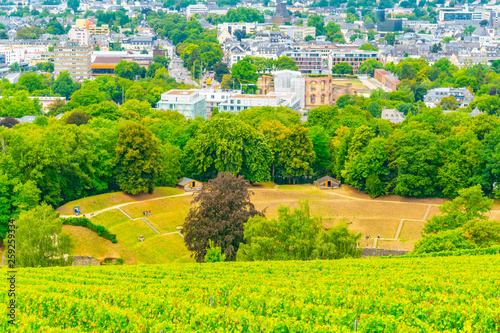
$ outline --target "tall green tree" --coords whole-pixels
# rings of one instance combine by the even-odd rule
[[[64,255],[69,254],[73,246],[69,235],[62,232],[62,223],[58,217],[59,213],[55,212],[52,207],[44,204],[30,210],[22,212],[19,217],[15,222],[16,230],[16,266],[21,267],[37,267],[60,266],[71,265],[71,260],[64,259]]]
[[[283,169],[283,176],[293,179],[293,184],[295,184],[297,177],[306,176],[310,175],[313,171],[312,167],[315,159],[315,154],[311,140],[308,135],[308,129],[300,126],[292,126],[294,127],[284,130],[284,137],[281,144],[281,150],[279,154],[279,163]]]
[[[239,120],[233,114],[219,114],[208,122],[202,125],[195,137],[188,141],[183,151],[183,169],[186,174],[204,181],[211,178],[215,178],[219,172],[227,171],[235,175],[241,175],[251,182],[269,181],[269,166],[271,155],[269,147],[263,135],[253,128]]]
[[[56,80],[54,82],[53,89],[54,93],[58,94],[69,99],[76,90],[75,84],[70,76],[68,71],[63,71],[58,75]]]
[[[143,192],[153,193],[155,183],[161,170],[161,155],[156,138],[150,130],[139,124],[130,122],[126,124],[118,133],[118,137],[115,160],[116,166],[115,171],[118,184],[121,190],[134,195]]]

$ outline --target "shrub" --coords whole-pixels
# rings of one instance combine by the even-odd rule
[[[101,237],[111,241],[113,243],[117,243],[116,235],[109,232],[104,226],[95,224],[89,219],[85,217],[70,217],[68,218],[61,218],[62,223],[65,225],[81,226],[86,228],[97,233]]]

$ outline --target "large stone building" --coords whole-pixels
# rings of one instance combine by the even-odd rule
[[[382,85],[383,85],[392,91],[395,91],[400,82],[400,80],[395,76],[389,72],[383,69],[375,69],[374,72],[374,78],[380,81]]]
[[[325,76],[307,77],[305,79],[305,108],[310,109],[324,105],[334,105],[339,96],[347,94],[354,94],[355,91],[350,84],[346,85],[336,85],[333,80],[332,76],[323,75]]]
[[[91,75],[91,58],[92,50],[91,46],[80,46],[78,41],[70,40],[64,45],[54,47],[54,76],[57,77],[62,71],[68,71],[72,79],[76,82],[81,82],[86,79],[90,79]]]

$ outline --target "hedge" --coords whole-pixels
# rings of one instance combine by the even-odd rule
[[[63,225],[68,225],[79,226],[87,228],[92,231],[96,232],[99,236],[111,241],[113,243],[117,243],[116,235],[109,232],[104,226],[95,224],[89,219],[85,217],[71,217],[67,218],[61,218]]]
[[[397,256],[393,257],[391,256],[383,258],[411,258],[432,257],[436,257],[459,256],[466,256],[485,255],[489,255],[500,254],[500,246],[495,246],[493,247],[486,248],[464,249],[465,250],[447,251],[435,252],[419,254],[413,254],[412,256],[411,252],[403,256]]]

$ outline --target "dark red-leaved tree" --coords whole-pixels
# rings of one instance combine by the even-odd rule
[[[203,262],[209,243],[209,239],[213,241],[215,246],[220,247],[225,255],[227,261],[235,261],[239,244],[243,241],[244,225],[250,217],[263,214],[255,209],[254,205],[249,201],[252,193],[249,189],[250,184],[241,176],[236,177],[227,171],[218,174],[217,178],[210,180],[204,184],[201,190],[192,201],[192,206],[183,226],[183,232],[186,245],[198,262]]]

